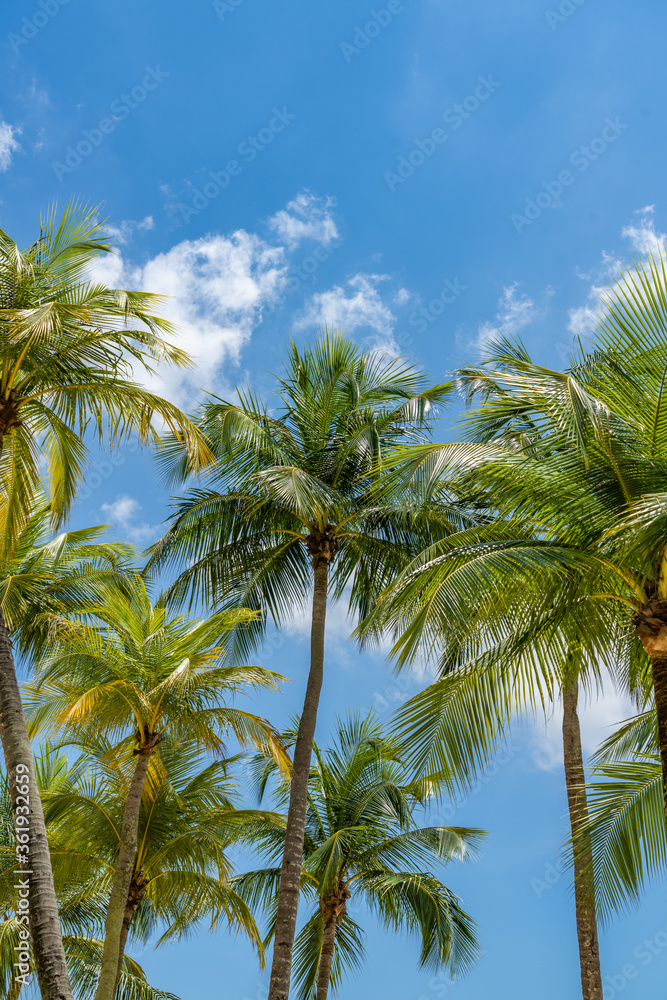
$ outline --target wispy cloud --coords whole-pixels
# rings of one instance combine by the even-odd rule
[[[152,230],[154,227],[154,221],[153,216],[148,215],[141,220],[123,220],[116,226],[110,224],[107,228],[108,234],[114,238],[119,244],[126,244],[130,242],[136,232],[143,232]]]
[[[21,147],[16,136],[21,134],[21,128],[17,126],[13,126],[0,118],[0,172],[6,172],[9,168],[11,164],[13,154],[21,149]]]
[[[378,291],[378,285],[389,280],[389,275],[358,273],[348,280],[345,287],[337,285],[326,291],[315,295],[307,302],[303,312],[297,319],[295,325],[297,329],[316,329],[324,326],[344,330],[348,335],[359,329],[368,329],[375,334],[372,346],[394,354],[396,347],[393,337],[396,318]]]
[[[339,233],[331,212],[334,201],[331,197],[321,198],[309,191],[302,191],[282,210],[269,219],[269,227],[277,234],[278,238],[284,241],[289,249],[293,249],[304,240],[311,240],[319,242],[326,246],[339,237]]]
[[[623,259],[614,254],[604,251],[600,263],[593,273],[581,274],[582,279],[591,282],[587,300],[584,304],[569,311],[568,330],[573,336],[587,338],[600,319],[606,298],[618,289],[619,272],[625,265]],[[664,252],[667,246],[667,234],[657,231],[655,221],[655,205],[650,205],[636,211],[634,220],[621,230],[621,235],[627,242],[632,254],[643,256],[648,253],[654,254]]]
[[[515,336],[519,331],[546,314],[547,306],[538,306],[532,298],[519,290],[519,283],[515,282],[504,288],[498,302],[497,312],[493,320],[485,322],[479,326],[477,337],[473,345],[482,351],[487,347],[505,336]],[[553,290],[549,287],[546,291],[547,299],[552,296]]]
[[[103,515],[108,517],[115,527],[121,530],[127,539],[143,546],[156,539],[162,531],[162,525],[151,525],[139,518],[143,508],[136,499],[127,495],[120,495],[113,502],[102,504],[101,509]]]

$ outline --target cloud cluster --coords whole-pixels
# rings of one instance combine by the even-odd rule
[[[286,245],[289,249],[293,249],[304,240],[312,240],[327,246],[340,236],[331,212],[334,202],[332,198],[321,199],[309,191],[302,191],[282,210],[269,219],[269,226]]]
[[[223,369],[226,361],[236,365],[255,327],[261,320],[263,306],[278,299],[287,269],[284,247],[269,245],[258,236],[241,230],[227,235],[211,234],[192,240],[184,240],[136,267],[120,252],[98,256],[91,270],[91,278],[112,287],[124,287],[148,290],[166,297],[159,313],[177,326],[180,336],[177,342],[192,356],[194,367],[186,369],[161,368],[159,377],[148,378],[137,372],[143,382],[184,408],[190,409],[201,396],[202,389],[217,391],[229,384]],[[113,233],[121,244],[127,244],[135,231],[152,227],[152,218],[138,223],[126,219]]]
[[[332,211],[333,199],[320,197],[304,190],[267,221],[274,240],[241,229],[229,234],[211,233],[195,239],[185,239],[140,265],[132,263],[130,245],[135,235],[154,228],[151,215],[139,221],[125,220],[108,230],[116,242],[116,253],[98,256],[91,269],[91,279],[111,286],[142,289],[166,296],[159,313],[176,325],[181,335],[178,343],[193,357],[194,367],[185,370],[161,369],[158,378],[135,373],[148,386],[189,411],[201,397],[203,390],[224,394],[232,391],[229,369],[238,366],[244,349],[264,315],[285,298],[292,266],[291,254],[304,240],[327,246],[339,237]],[[323,292],[312,294],[294,320],[294,329],[313,332],[325,326],[344,330],[349,334],[366,330],[365,346],[393,354],[398,353],[393,335],[396,319],[390,304],[404,306],[411,296],[405,288],[393,288],[388,275],[360,272]],[[379,286],[388,282],[384,298]]]
[[[601,262],[594,275],[582,273],[581,278],[591,282],[586,303],[569,311],[568,331],[574,336],[584,338],[590,335],[600,318],[603,310],[605,301],[612,291],[618,288],[620,270],[624,267],[624,261],[613,254],[603,252]],[[667,244],[667,234],[656,231],[654,215],[655,206],[651,205],[635,211],[635,221],[622,229],[621,235],[628,242],[633,255],[658,254],[665,251]]]
[[[121,529],[125,537],[139,545],[144,546],[153,541],[162,533],[162,525],[150,525],[145,521],[137,520],[143,508],[136,499],[127,495],[120,495],[112,503],[103,503],[101,507],[102,514],[108,517],[114,527]]]
[[[395,354],[396,347],[393,337],[396,318],[378,291],[378,284],[390,280],[388,275],[359,273],[346,281],[346,287],[336,285],[324,292],[315,294],[306,304],[302,313],[297,319],[295,325],[297,329],[314,329],[326,326],[330,329],[340,329],[350,334],[359,329],[373,330],[372,347]]]

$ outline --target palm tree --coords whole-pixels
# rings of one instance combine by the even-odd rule
[[[404,665],[420,653],[437,661],[443,678],[409,703],[399,714],[397,725],[423,774],[448,766],[464,779],[489,758],[514,713],[537,709],[562,697],[564,761],[571,830],[580,847],[575,857],[575,899],[584,1000],[599,1000],[602,996],[591,845],[585,841],[588,820],[583,756],[577,707],[582,680],[597,683],[604,665],[630,676],[641,672],[635,652],[626,649],[627,614],[613,570],[595,552],[609,527],[610,508],[626,503],[617,473],[602,447],[589,432],[585,441],[588,454],[603,457],[595,466],[593,456],[585,462],[570,438],[576,423],[567,419],[578,405],[595,415],[595,406],[571,374],[554,373],[535,365],[522,348],[502,341],[484,366],[457,373],[468,394],[483,394],[483,405],[465,420],[473,439],[469,444],[433,446],[413,451],[412,475],[426,492],[457,491],[473,494],[482,514],[476,527],[436,542],[413,562],[389,588],[366,625],[366,632],[389,626],[397,639],[394,653]]]
[[[176,407],[133,382],[133,366],[149,373],[154,362],[184,365],[188,356],[163,338],[172,328],[153,313],[160,299],[145,293],[110,289],[89,280],[88,270],[94,257],[111,249],[94,212],[69,205],[59,222],[54,209],[41,226],[39,239],[24,252],[0,229],[0,511],[0,564],[4,567],[11,559],[18,535],[30,515],[35,495],[40,491],[40,459],[46,459],[53,516],[56,522],[67,515],[82,477],[86,453],[83,435],[91,431],[115,444],[134,432],[142,441],[159,440],[153,423],[156,418],[181,437],[193,469],[208,460],[209,453],[197,430]],[[26,869],[30,882],[30,930],[43,1000],[71,1000],[41,805],[36,790],[32,756],[6,623],[0,613],[0,735],[16,807],[16,774],[25,773],[30,794],[30,834]]]
[[[110,581],[123,578],[129,561],[134,554],[133,546],[116,543],[100,543],[103,527],[64,532],[54,539],[51,530],[51,507],[46,498],[37,494],[33,499],[21,532],[13,549],[12,559],[5,560],[0,585],[0,610],[16,646],[23,653],[35,653],[44,645],[49,633],[51,621],[88,601]],[[8,932],[14,927],[14,937],[19,928],[10,922],[7,926]]]
[[[293,345],[282,376],[277,381],[277,404],[281,412],[276,417],[251,394],[239,393],[239,404],[213,400],[203,407],[200,425],[216,456],[209,489],[192,490],[176,503],[172,527],[153,550],[153,564],[160,567],[187,559],[188,566],[168,593],[172,600],[200,597],[218,606],[247,607],[264,612],[253,628],[241,633],[242,649],[259,636],[268,616],[277,624],[299,611],[312,594],[310,666],[294,756],[269,996],[269,1000],[287,1000],[298,905],[310,762],[323,677],[325,622],[328,598],[340,599],[348,590],[350,612],[364,616],[375,596],[434,529],[426,513],[391,499],[392,476],[375,474],[387,451],[402,443],[418,440],[428,431],[433,407],[449,392],[449,385],[427,386],[421,372],[399,360],[386,360],[375,352],[362,352],[344,336],[324,334],[313,346],[302,351]],[[181,478],[187,469],[177,447],[171,454],[171,473]],[[449,512],[440,511],[437,531],[447,530]]]
[[[591,574],[599,578],[601,566],[606,570],[609,585],[597,599],[623,604],[633,612],[626,616],[650,661],[652,685],[660,736],[665,816],[667,822],[667,553],[667,395],[664,390],[667,370],[667,252],[663,249],[620,274],[614,286],[604,293],[600,318],[589,353],[578,358],[567,376],[544,373],[536,382],[528,373],[511,373],[516,382],[524,378],[525,397],[534,397],[531,406],[550,417],[562,459],[597,501],[593,531],[585,521],[589,506],[579,494],[577,510],[567,506],[558,517],[552,500],[536,492],[534,480],[514,495],[517,502],[531,504],[542,523],[550,506],[551,532],[584,549]],[[634,676],[640,676],[646,665],[635,643],[632,653]]]
[[[162,744],[160,748],[160,768],[144,788],[138,826],[137,849],[125,907],[119,959],[123,959],[129,932],[144,943],[159,929],[163,930],[157,945],[191,931],[206,919],[212,928],[223,918],[229,926],[248,935],[263,960],[262,942],[249,909],[230,886],[231,863],[226,853],[231,844],[252,839],[255,829],[284,824],[281,817],[268,812],[238,808],[239,792],[229,770],[235,759],[210,761],[196,744]],[[101,739],[87,746],[80,760],[68,770],[67,779],[46,799],[45,808],[57,873],[74,883],[94,881],[111,884],[119,852],[119,837],[127,792],[127,770],[107,740]]]
[[[302,895],[314,904],[312,913],[295,940],[294,972],[299,1000],[326,1000],[330,983],[336,991],[346,969],[359,967],[363,955],[362,930],[348,912],[348,901],[365,902],[389,931],[410,931],[421,939],[420,965],[435,968],[446,966],[453,974],[469,967],[477,955],[476,928],[457,897],[431,873],[432,864],[471,857],[482,836],[481,831],[440,826],[418,827],[414,813],[436,793],[436,786],[411,782],[395,743],[388,739],[373,716],[361,720],[353,718],[338,726],[335,747],[322,752],[315,746],[310,778],[302,877]],[[280,868],[269,867],[238,876],[233,883],[252,905],[261,904],[271,915],[276,913]],[[254,847],[265,853],[268,861],[278,861],[283,853],[286,831],[274,825],[255,838]],[[274,767],[258,758],[255,763],[262,791]],[[290,785],[283,781],[278,788],[278,800],[287,803]],[[276,933],[273,920],[268,937]]]
[[[239,792],[229,770],[235,759],[210,761],[196,745],[160,744],[160,768],[144,789],[139,821],[137,851],[123,919],[120,954],[123,961],[128,934],[145,943],[158,929],[162,932],[156,946],[191,931],[206,920],[212,928],[222,919],[229,927],[248,935],[263,961],[262,942],[249,909],[230,886],[231,865],[226,850],[237,841],[252,839],[254,829],[284,822],[272,813],[238,808]],[[57,786],[46,796],[45,809],[56,875],[62,881],[75,886],[93,884],[104,897],[111,885],[119,851],[119,839],[128,782],[127,769],[107,740],[98,738],[66,773]]]
[[[49,819],[47,806],[47,823],[54,862],[55,883],[60,915],[65,932],[63,939],[70,977],[80,1000],[91,1000],[99,971],[103,945],[94,935],[104,923],[104,892],[100,888],[101,867],[92,856],[84,858],[79,854],[74,863],[71,848],[67,851],[67,864],[63,865],[64,847],[54,845],[53,824]],[[16,847],[8,778],[3,774],[0,780],[0,915],[0,987],[7,1000],[18,1000],[24,984],[33,977],[34,967],[30,959],[17,976],[17,954],[20,950],[19,900],[16,883]],[[73,772],[64,754],[46,745],[35,759],[35,771],[40,794],[48,801],[61,796],[70,785]],[[174,996],[155,989],[149,985],[141,967],[131,959],[125,958],[119,979],[118,1000],[179,1000]]]
[[[100,599],[81,610],[79,622],[65,621],[51,642],[51,651],[39,668],[37,681],[26,693],[33,730],[48,734],[60,731],[68,740],[87,744],[100,735],[121,741],[116,751],[123,764],[126,783],[117,861],[106,914],[104,950],[96,1000],[114,1000],[126,908],[136,861],[141,804],[146,784],[154,785],[165,766],[160,744],[196,743],[204,752],[221,753],[224,733],[232,732],[242,745],[258,745],[283,760],[283,751],[270,724],[254,715],[226,705],[228,697],[254,686],[275,688],[278,675],[262,668],[221,665],[224,638],[235,628],[252,620],[254,613],[241,610],[220,612],[195,623],[184,616],[170,616],[162,601],[152,604],[144,579],[137,577],[107,588]]]

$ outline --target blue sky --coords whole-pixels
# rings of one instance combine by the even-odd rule
[[[0,208],[3,228],[24,245],[35,239],[40,211],[75,196],[103,207],[117,236],[119,256],[101,263],[97,274],[112,283],[172,294],[164,312],[178,322],[198,366],[185,376],[167,372],[160,389],[185,407],[193,406],[203,389],[225,395],[240,381],[264,393],[291,334],[301,341],[325,321],[343,327],[362,344],[410,354],[440,380],[456,363],[472,360],[497,329],[520,335],[540,361],[561,366],[574,335],[583,334],[595,311],[596,290],[612,279],[617,263],[660,241],[667,222],[664,193],[665,12],[658,0],[495,0],[418,0],[314,2],[130,0],[17,0],[2,6],[0,33],[4,66],[0,86]],[[576,940],[568,877],[555,872],[566,811],[555,719],[548,730],[527,724],[515,731],[513,755],[457,810],[455,819],[493,832],[480,863],[451,870],[448,876],[479,922],[486,954],[476,971],[453,987],[418,970],[415,944],[386,937],[368,920],[367,962],[363,974],[344,989],[349,1000],[377,994],[391,1000],[506,998],[555,1000],[578,995]],[[168,499],[147,457],[127,446],[117,457],[95,456],[75,517],[78,523],[113,522],[115,534],[146,545],[158,535]],[[247,946],[221,933],[141,956],[153,982],[188,999],[264,1000],[265,983]],[[657,888],[639,912],[620,919],[605,931],[601,940],[608,999],[663,996],[667,961],[667,914]],[[387,713],[420,683],[413,679],[398,689],[380,656],[361,657],[346,645],[346,616],[332,613],[320,739],[345,705],[371,706]],[[298,705],[308,650],[298,621],[267,660],[292,680],[285,693],[257,703],[279,724]],[[612,694],[584,720],[588,749],[627,708]],[[452,433],[445,414],[439,433]]]

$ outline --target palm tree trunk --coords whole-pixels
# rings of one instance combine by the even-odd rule
[[[13,813],[17,829],[25,830],[28,835],[27,851],[19,854],[18,858],[27,858],[27,864],[16,866],[23,873],[16,876],[22,883],[24,871],[28,898],[28,915],[34,962],[42,1000],[74,1000],[66,963],[43,810],[36,784],[32,749],[27,730],[11,644],[3,616],[0,612],[0,732],[9,782]],[[27,806],[26,815],[19,814],[16,809],[24,810]],[[26,790],[28,794],[19,794],[18,787]]]
[[[334,950],[337,927],[337,923],[334,916],[324,924],[323,932],[322,947],[318,972],[316,995],[316,1000],[326,1000],[328,993]]]
[[[141,876],[135,874],[132,880],[124,913],[120,939],[118,965],[116,979],[116,990],[121,975],[127,940],[132,920],[138,906],[145,892],[148,881]]]
[[[650,656],[657,718],[662,770],[665,820],[667,824],[667,600],[661,597],[655,597],[638,610],[634,617],[635,634],[639,637],[646,652]],[[662,557],[663,565],[667,555],[666,551]]]
[[[127,939],[131,922],[134,912],[134,908],[127,906],[125,910],[121,932],[119,948],[119,953],[115,986],[114,995],[121,975]]]
[[[654,651],[651,656],[653,681],[656,709],[658,724],[659,740],[662,768],[664,807],[665,811],[665,820],[667,824],[667,653]]]
[[[135,863],[141,802],[151,756],[158,740],[153,737],[138,749],[135,770],[125,804],[121,832],[118,858],[105,923],[105,936],[100,975],[94,1000],[114,1000],[124,919]]]
[[[316,1000],[327,1000],[338,924],[346,912],[346,901],[350,895],[348,889],[341,889],[339,895],[334,897],[320,900],[320,905],[323,921],[323,932],[316,991]]]
[[[271,975],[268,1000],[288,1000],[293,949],[299,900],[310,766],[324,666],[324,643],[328,579],[328,558],[316,556],[314,566],[314,587],[312,609],[310,667],[305,698],[295,746],[278,904]]]
[[[563,685],[563,731],[564,763],[572,839],[574,846],[574,879],[576,914],[583,1000],[602,1000],[603,996],[600,962],[594,886],[592,876],[592,851],[590,839],[585,832],[588,820],[588,810],[584,767],[578,711],[578,682],[576,678]]]

